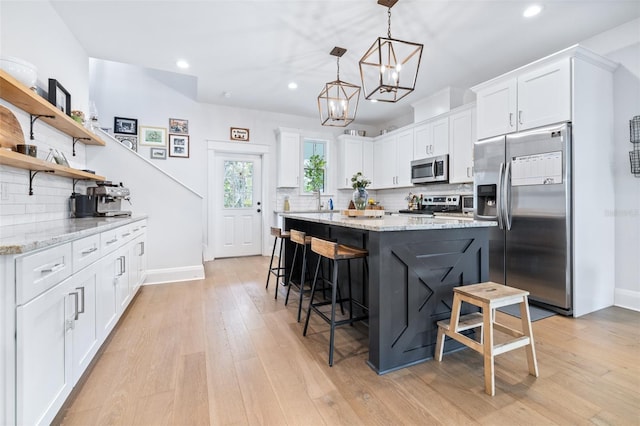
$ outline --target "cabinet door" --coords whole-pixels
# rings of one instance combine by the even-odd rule
[[[445,117],[429,123],[429,140],[431,147],[431,156],[437,156],[444,155],[449,153],[449,117]]]
[[[569,121],[571,117],[571,72],[569,59],[564,59],[558,62],[533,70],[518,77],[518,130],[523,130],[560,122]]]
[[[278,137],[277,146],[277,187],[298,187],[300,184],[300,134],[292,132],[280,132]]]
[[[430,152],[429,124],[425,123],[415,127],[414,130],[414,160],[423,159],[430,156],[429,152]]]
[[[395,186],[396,174],[396,136],[388,136],[378,140],[374,144],[374,180],[375,188],[390,188]]]
[[[338,183],[337,187],[340,189],[347,189],[352,188],[351,177],[359,171],[363,172],[363,141],[355,138],[339,137],[338,142]]]
[[[131,292],[129,275],[130,271],[130,246],[126,245],[116,252],[117,256],[115,260],[116,276],[115,274],[116,286],[116,297],[118,305],[118,316],[122,313],[130,301],[131,297]]]
[[[366,177],[372,181],[372,185],[375,185],[374,178],[374,157],[373,142],[370,140],[364,140],[362,147],[362,171],[365,177]]]
[[[98,331],[96,327],[96,296],[98,280],[99,267],[95,264],[74,275],[71,279],[72,284],[70,288],[70,293],[76,293],[78,298],[78,307],[79,311],[74,323],[72,345],[72,359],[73,383],[76,383],[91,361],[99,348],[98,339]]]
[[[449,118],[450,130],[449,134],[450,138],[449,177],[450,183],[456,183],[473,182],[473,149],[476,135],[475,128],[475,107],[452,115]]]
[[[396,151],[396,163],[395,167],[396,173],[395,182],[395,186],[411,186],[411,161],[413,160],[414,148],[414,129],[408,129],[410,130],[400,133],[397,138]]]
[[[71,348],[71,338],[75,300],[69,293],[69,280],[66,280],[25,304],[16,308],[16,372],[17,424],[49,424],[72,389]]]
[[[510,133],[517,130],[516,124],[517,96],[517,82],[514,78],[507,81],[493,85],[477,92],[477,135],[478,139]]]
[[[131,292],[131,298],[135,295],[144,280],[146,273],[146,267],[145,236],[141,235],[136,238],[130,249],[130,272],[129,276]]]
[[[118,260],[119,252],[116,251],[109,254],[103,258],[99,265],[100,275],[97,292],[96,301],[96,326],[100,341],[104,340],[108,335],[115,325],[118,318],[118,305],[116,295],[116,287],[120,270],[120,260]]]

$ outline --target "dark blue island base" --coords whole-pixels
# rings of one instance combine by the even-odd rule
[[[379,375],[433,358],[437,332],[437,321],[450,318],[454,287],[488,281],[488,241],[490,227],[467,227],[440,229],[387,231],[379,232],[285,217],[285,229],[297,229],[315,237],[335,239],[341,243],[365,248],[370,252],[366,264],[360,260],[353,263],[352,271],[354,295],[362,297],[369,308],[369,365]],[[290,265],[294,247],[287,245],[285,252],[285,260],[288,268],[293,266],[295,274],[299,274],[300,265]],[[346,291],[347,268],[341,268],[341,290]],[[447,341],[445,351],[455,350],[459,346],[457,342]],[[478,309],[470,306],[463,313],[469,313]],[[311,263],[314,267],[318,257],[312,256]]]

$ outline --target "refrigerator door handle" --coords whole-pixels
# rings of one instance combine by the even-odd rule
[[[503,189],[504,181],[503,183],[504,171],[504,163],[501,161],[500,166],[498,180],[496,194],[496,214],[498,222],[499,229],[504,229],[503,202]]]
[[[511,160],[506,165],[504,176],[503,187],[504,194],[503,196],[504,210],[504,214],[505,230],[511,230],[512,220],[512,211],[511,188]]]

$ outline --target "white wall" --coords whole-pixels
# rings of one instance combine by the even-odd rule
[[[616,278],[615,305],[640,310],[640,180],[630,173],[629,151],[634,149],[629,141],[629,119],[640,114],[640,30],[640,18],[580,43],[620,64],[614,75],[614,138],[616,146],[615,166],[615,206],[610,206],[610,214],[615,216],[615,266]]]

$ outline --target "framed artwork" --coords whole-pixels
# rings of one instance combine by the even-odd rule
[[[170,118],[169,121],[169,131],[170,133],[179,134],[188,134],[189,132],[188,124],[188,120],[182,119]]]
[[[138,139],[137,135],[135,136],[125,135],[121,135],[115,134],[114,137],[130,149],[134,151],[137,151]]]
[[[230,136],[231,140],[242,141],[249,141],[249,129],[243,128],[237,128],[231,127],[230,130]]]
[[[164,148],[151,148],[150,151],[150,158],[153,159],[159,159],[166,160],[167,156],[166,155],[166,149]]]
[[[58,109],[71,116],[71,98],[69,93],[57,80],[53,79],[49,79],[49,84],[48,101],[52,104]]]
[[[140,145],[143,145],[159,147],[166,147],[166,140],[167,128],[157,127],[140,126]]]
[[[189,158],[189,136],[183,135],[169,134],[169,156],[174,157],[178,157]]]
[[[138,129],[137,119],[118,117],[114,117],[114,133],[117,133],[131,135],[137,135]]]

